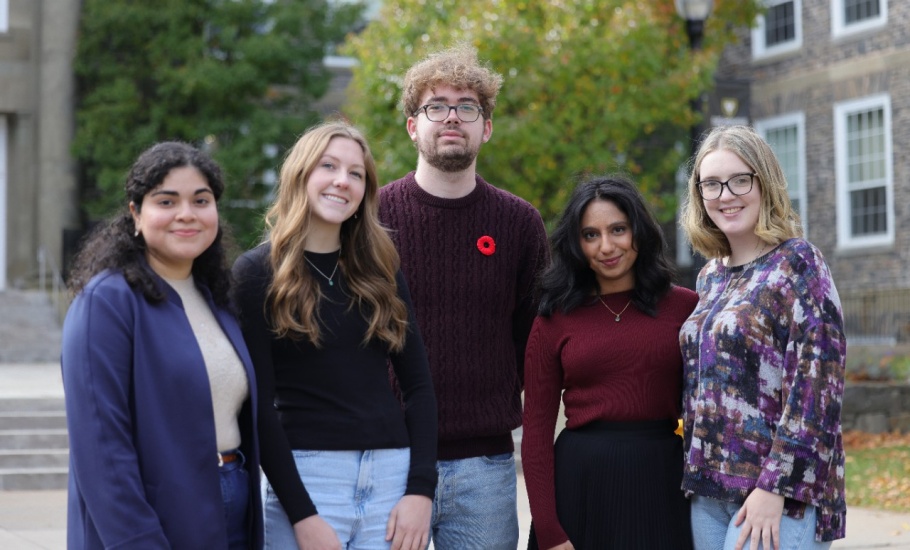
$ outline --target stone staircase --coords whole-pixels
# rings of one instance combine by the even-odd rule
[[[61,328],[58,315],[47,294],[36,290],[9,290],[0,291],[0,491],[7,491],[65,489],[67,484],[68,460],[68,442],[59,358],[61,339]]]
[[[66,489],[67,483],[69,450],[63,398],[7,398],[0,400],[0,490],[35,490]]]
[[[9,289],[0,292],[0,364],[12,364],[46,362],[59,362],[62,337],[62,329],[59,315],[47,294],[38,290],[19,290]]]

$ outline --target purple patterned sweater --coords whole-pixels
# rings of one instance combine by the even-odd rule
[[[717,259],[711,260],[700,272],[697,284],[699,303],[679,333],[685,373],[684,399],[685,467],[683,486],[685,492],[741,504],[755,487],[785,496],[785,515],[802,518],[806,502],[817,507],[816,540],[829,541],[845,537],[844,454],[840,424],[846,350],[841,303],[829,270],[819,250],[804,239],[790,239],[749,265],[727,268]]]

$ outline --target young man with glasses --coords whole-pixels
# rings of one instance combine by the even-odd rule
[[[431,532],[436,550],[475,548],[512,550],[517,547],[516,475],[511,432],[520,425],[524,350],[537,305],[534,293],[536,276],[547,260],[546,232],[538,211],[527,202],[486,182],[476,172],[476,160],[480,147],[492,137],[492,114],[503,77],[479,63],[474,48],[459,46],[430,55],[405,74],[402,101],[407,130],[418,151],[417,170],[381,189],[380,218],[392,230],[428,353],[438,403],[439,427],[437,472],[439,476],[433,509]]]

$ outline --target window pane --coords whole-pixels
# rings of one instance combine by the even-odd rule
[[[886,232],[886,195],[884,186],[857,191],[850,192],[851,210],[851,232],[853,236],[873,235]]]
[[[846,24],[854,23],[876,18],[880,16],[880,0],[844,0],[844,20]]]
[[[855,112],[847,116],[847,185],[850,190],[851,230],[854,236],[870,235],[887,232],[886,183],[886,143],[884,113],[882,107],[866,111]]]
[[[853,184],[867,182],[884,178],[885,172],[885,151],[884,120],[882,108],[871,111],[855,113],[847,117],[847,157],[849,183]]]
[[[765,43],[766,47],[772,46],[789,41],[794,40],[795,36],[794,2],[790,1],[778,4],[768,9],[765,15]]]
[[[788,184],[788,190],[792,200],[799,196],[801,181],[799,170],[799,153],[797,137],[797,125],[769,129],[766,134],[766,139],[779,160]]]

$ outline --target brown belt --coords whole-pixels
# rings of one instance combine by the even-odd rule
[[[240,456],[238,452],[222,453],[218,451],[218,462],[219,468],[225,464],[234,462],[240,460]]]

